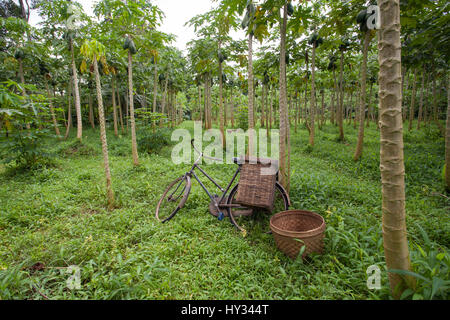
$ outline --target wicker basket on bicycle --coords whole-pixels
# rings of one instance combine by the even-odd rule
[[[272,212],[274,204],[275,188],[278,169],[278,160],[250,157],[245,157],[245,159],[240,159],[241,163],[240,178],[235,201],[240,204],[250,207],[263,208]]]

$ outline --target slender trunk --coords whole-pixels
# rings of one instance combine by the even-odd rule
[[[405,97],[403,98],[402,111],[402,120],[403,122],[406,120],[407,112],[407,106],[406,108],[407,103],[407,99],[406,99],[409,83],[409,74],[408,70],[405,69],[403,78],[404,88],[402,85],[402,97]]]
[[[154,115],[156,113],[157,105],[157,99],[158,75],[157,62],[155,57],[154,60],[154,77],[153,96],[153,111]],[[152,125],[154,131],[156,126],[156,121],[152,119]]]
[[[116,89],[117,91],[117,95],[118,105],[119,115],[121,127],[121,131],[123,134],[124,130],[124,126],[123,115],[121,97],[119,89],[120,85],[118,85]]]
[[[82,139],[82,120],[81,107],[79,89],[78,82],[78,78],[76,65],[74,57],[74,50],[72,41],[71,40],[70,47],[72,63],[73,83],[74,88],[75,106],[77,118],[77,138],[80,142]]]
[[[93,108],[91,92],[91,88],[89,87],[88,99],[89,111],[89,120],[92,128],[95,129],[95,124]]]
[[[233,85],[231,88],[230,98],[231,100],[231,105],[230,109],[231,113],[230,119],[231,117],[231,125],[233,129],[234,127],[234,104],[233,89]]]
[[[370,90],[368,100],[368,107],[367,124],[367,128],[371,127],[370,126],[370,120],[373,119],[373,110],[372,105],[373,87],[373,83],[371,82],[370,86]]]
[[[68,96],[68,111],[66,132],[64,138],[65,141],[68,138],[72,124],[71,101],[72,103],[72,79],[71,77],[69,81]]]
[[[219,127],[221,132],[222,138],[222,147],[225,147],[226,143],[225,140],[224,127],[225,117],[224,113],[223,94],[223,87],[222,66],[222,62],[219,61],[219,65],[218,69],[219,75],[219,107],[220,119],[220,123]],[[218,49],[219,53],[221,49],[221,44],[219,40]]]
[[[343,79],[344,59],[344,51],[341,51],[340,64],[340,69],[339,90],[339,101],[337,115],[337,120],[339,128],[339,138],[340,142],[345,140],[343,124],[343,113],[344,91]]]
[[[371,36],[370,31],[365,32],[363,48],[363,59],[361,67],[361,85],[360,102],[359,125],[359,129],[358,140],[356,149],[353,160],[356,161],[360,159],[362,154],[363,148],[364,137],[365,119],[366,97],[366,89],[367,67],[367,58],[369,46],[371,40]]]
[[[411,131],[412,129],[412,125],[414,117],[415,109],[416,88],[417,78],[417,67],[414,71],[413,86],[412,92],[411,103],[409,113],[409,124],[408,131]]]
[[[113,74],[112,79],[112,84],[111,82],[112,90],[111,88],[112,93],[112,97],[113,113],[113,118],[114,132],[115,136],[118,136],[118,128],[117,111],[115,95],[115,77]]]
[[[166,102],[168,91],[168,79],[169,75],[167,73],[166,75],[164,85],[164,91],[162,99],[162,110],[161,112],[164,116],[165,112]],[[162,127],[163,123],[163,122],[162,118],[160,122],[160,127]]]
[[[284,5],[283,10],[283,17],[281,22],[280,31],[280,67],[279,86],[280,90],[279,97],[279,117],[280,121],[279,148],[279,158],[280,180],[281,184],[286,187],[287,185],[286,158],[286,153],[287,115],[287,99],[286,76],[286,40],[287,18],[287,5]]]
[[[378,5],[380,9],[381,25],[378,40],[380,69],[379,74],[380,120],[380,165],[382,189],[382,211],[383,219],[382,224],[386,264],[388,269],[410,270],[410,263],[406,227],[405,198],[403,140],[401,78],[401,54],[400,31],[400,11],[399,0],[378,0]],[[390,286],[394,297],[398,299],[409,284],[410,288],[414,283],[411,276],[404,277],[389,271]]]
[[[49,103],[49,107],[52,119],[53,124],[55,129],[55,132],[57,136],[60,136],[60,133],[53,106],[53,101],[54,95],[53,97],[49,88],[48,83],[49,82],[45,81],[46,90],[48,95]]]
[[[445,146],[445,167],[446,165],[445,174],[445,181],[446,187],[450,192],[450,81],[450,77],[447,76],[447,114],[446,125]]]
[[[130,50],[128,50],[128,68],[129,90],[129,98],[130,116],[130,120],[132,140],[132,148],[133,164],[136,166],[140,165],[139,164],[138,154],[137,147],[136,136],[136,132],[134,112],[133,84],[132,61],[132,56]]]
[[[249,33],[248,40],[248,125],[249,129],[255,129],[254,118],[254,93],[253,72],[253,63],[252,59],[253,51],[252,47],[253,41],[253,37],[252,33]],[[249,130],[249,138],[248,155],[253,157],[255,151],[253,146],[255,137],[252,130]]]
[[[114,205],[114,193],[112,187],[111,175],[110,171],[108,155],[108,150],[106,132],[105,118],[104,113],[102,97],[100,77],[98,69],[97,59],[94,54],[93,62],[94,60],[94,69],[96,85],[97,96],[99,116],[100,131],[100,135],[102,144],[102,150],[104,163],[104,167],[106,180],[106,186],[108,202],[108,206],[111,210]]]
[[[425,78],[425,71],[422,72],[422,77],[421,82],[422,80],[421,86],[421,90],[419,106],[418,121],[417,126],[417,130],[420,130],[423,117],[423,113],[424,97]]]
[[[313,45],[312,50],[312,56],[311,77],[311,90],[310,117],[310,122],[309,127],[310,125],[309,136],[309,143],[312,148],[314,146],[315,134],[315,119],[316,107],[315,86],[315,65],[316,45],[314,41]]]

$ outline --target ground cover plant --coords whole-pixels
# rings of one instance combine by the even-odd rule
[[[447,299],[450,286],[449,271],[450,154],[449,1],[351,0],[197,0],[210,8],[203,12],[188,1],[106,0],[95,1],[39,0],[31,1],[1,0],[0,5],[0,299]],[[323,253],[291,260],[277,248],[268,227],[271,215],[255,209],[253,216],[220,220],[208,213],[208,205],[230,212],[245,204],[239,191],[222,204],[211,202],[195,180],[187,203],[169,224],[158,223],[161,202],[173,209],[184,200],[181,187],[178,196],[161,196],[171,182],[189,170],[195,158],[180,164],[175,157],[180,139],[188,144],[201,128],[204,148],[210,141],[225,149],[229,133],[246,132],[243,155],[267,157],[251,143],[265,137],[279,165],[277,191],[291,196],[291,209],[311,210],[322,216],[327,224]],[[205,170],[224,187],[236,171],[236,164],[206,164]],[[166,33],[168,23],[193,32]],[[270,181],[247,187],[265,188],[264,198],[269,199]],[[185,19],[177,18],[166,6],[173,6]],[[209,190],[216,190],[211,180],[203,179]],[[276,211],[283,211],[285,202],[279,200]],[[189,175],[179,180],[186,184]]]
[[[261,217],[246,221],[248,236],[244,237],[226,220],[221,222],[207,213],[209,200],[195,182],[187,205],[169,224],[161,225],[154,217],[155,204],[167,182],[188,169],[188,165],[174,165],[169,162],[171,145],[141,158],[141,167],[133,168],[127,156],[111,153],[111,169],[117,202],[114,210],[107,210],[101,172],[101,147],[95,131],[88,130],[82,146],[74,152],[75,136],[71,136],[68,141],[49,148],[56,153],[63,153],[56,166],[29,172],[16,171],[13,167],[2,166],[0,198],[1,217],[0,290],[1,298],[67,299],[385,299],[390,297],[381,234],[380,182],[378,176],[379,151],[377,147],[378,131],[373,127],[367,134],[367,158],[354,166],[351,156],[352,141],[337,144],[334,140],[336,127],[328,125],[316,133],[318,147],[311,152],[305,148],[308,137],[306,127],[292,135],[293,146],[291,199],[294,208],[315,211],[324,216],[327,224],[324,255],[312,257],[306,261],[292,261],[276,248],[272,235],[267,234],[267,218]],[[405,145],[407,164],[408,228],[412,236],[410,245],[414,269],[421,277],[414,298],[430,298],[433,290],[435,298],[447,298],[447,291],[435,280],[449,281],[449,236],[448,199],[438,195],[442,192],[441,165],[443,160],[442,139],[429,143],[424,133],[409,136],[411,143]],[[368,290],[366,283],[368,266],[378,264],[382,271],[382,290]],[[69,290],[65,282],[69,276],[65,268],[71,265],[79,265],[81,273],[81,290]],[[225,183],[235,170],[233,165],[208,165],[208,173]],[[120,148],[122,139],[111,136],[110,146]],[[427,144],[425,153],[416,153],[415,145]],[[192,129],[192,122],[186,122],[182,127]]]

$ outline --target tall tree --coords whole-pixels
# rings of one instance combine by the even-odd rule
[[[378,0],[378,5],[380,12],[380,28],[378,40],[380,70],[379,75],[380,121],[380,165],[382,189],[382,211],[383,219],[382,224],[386,264],[389,269],[410,270],[410,262],[406,228],[404,168],[403,145],[401,78],[400,12],[399,0]],[[408,276],[403,277],[390,271],[389,277],[392,293],[395,298],[399,298],[406,288],[413,285],[413,279]]]
[[[105,47],[95,39],[88,41],[86,39],[81,48],[81,54],[88,59],[92,61],[95,77],[95,78],[99,116],[100,130],[100,135],[102,146],[103,159],[106,181],[106,187],[108,203],[108,207],[112,209],[114,205],[114,194],[112,186],[111,174],[109,165],[108,150],[106,131],[105,118],[103,104],[101,83],[98,62],[99,60],[106,68]]]

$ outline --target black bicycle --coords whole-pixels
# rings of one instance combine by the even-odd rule
[[[233,162],[239,166],[225,189],[223,188],[199,166],[200,161],[204,158],[217,161],[223,161],[220,159],[206,156],[194,146],[194,138],[190,143],[194,149],[199,155],[190,170],[170,183],[161,197],[157,205],[155,215],[158,220],[163,223],[170,221],[184,206],[189,196],[191,189],[191,177],[195,178],[211,200],[209,212],[221,221],[228,215],[232,224],[241,231],[246,231],[238,223],[238,218],[252,215],[255,208],[246,207],[236,202],[235,198],[238,188],[238,183],[231,189],[240,171],[242,162],[239,158],[233,158]],[[290,203],[289,197],[282,185],[276,182],[274,202],[274,212],[278,212],[288,210]],[[222,192],[221,196],[216,195],[211,193],[199,178],[195,172],[196,168],[205,176]],[[227,193],[231,188],[230,194]]]

